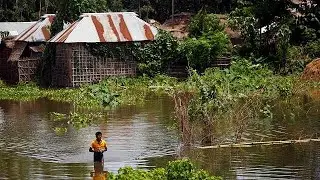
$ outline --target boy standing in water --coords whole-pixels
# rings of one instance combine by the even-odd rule
[[[97,132],[95,133],[96,137],[96,140],[93,140],[91,144],[91,147],[89,148],[89,152],[94,152],[94,162],[102,162],[103,164],[103,152],[107,151],[107,144],[105,140],[102,140],[102,134],[101,132]]]

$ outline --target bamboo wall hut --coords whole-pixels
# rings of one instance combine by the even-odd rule
[[[41,59],[42,54],[45,48],[46,41],[50,39],[50,27],[54,20],[55,16],[54,14],[47,14],[43,16],[42,15],[41,19],[22,32],[16,37],[14,39],[14,45],[11,52],[9,57],[7,63],[4,64],[2,68],[6,69],[5,73],[6,75],[2,77],[4,81],[11,83],[26,82],[34,80],[35,74]]]
[[[51,39],[49,42],[56,43],[56,59],[53,67],[52,68],[52,85],[56,87],[76,87],[82,84],[97,82],[109,76],[132,76],[136,74],[136,62],[133,58],[132,53],[126,48],[134,43],[132,42],[148,42],[154,40],[157,30],[157,29],[139,18],[132,12],[113,12],[111,13],[86,13],[80,16],[79,20],[74,23]],[[93,45],[100,45],[108,48],[111,51],[102,56],[97,55],[92,52],[89,47]],[[125,50],[121,56],[113,55],[112,50],[119,48]]]
[[[14,41],[13,39],[20,33],[35,23],[36,22],[0,22],[0,79],[4,80],[13,79],[17,79],[14,77],[10,77],[10,75],[14,75],[14,73],[10,73],[8,70],[12,69],[11,64],[12,66],[12,64],[8,62],[8,59],[14,46]]]

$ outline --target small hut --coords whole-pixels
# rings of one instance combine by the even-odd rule
[[[11,73],[8,72],[8,70],[13,68],[10,68],[11,64],[7,61],[11,53],[12,49],[14,45],[14,37],[16,36],[35,23],[36,22],[0,22],[0,79],[6,80],[8,79],[12,79],[10,76]]]
[[[2,78],[7,82],[14,84],[20,82],[26,82],[34,80],[34,77],[40,61],[42,54],[44,50],[46,41],[50,39],[50,27],[54,20],[55,16],[54,14],[47,14],[43,16],[42,15],[41,19],[22,32],[16,37],[14,39],[14,45],[9,57],[5,68],[7,72],[5,77]]]
[[[52,85],[56,87],[76,87],[82,85],[80,84],[97,82],[108,76],[132,76],[136,74],[136,62],[133,57],[132,53],[128,47],[135,42],[148,42],[154,40],[157,30],[156,28],[137,17],[137,14],[130,12],[112,12],[108,13],[86,13],[80,16],[79,20],[75,22],[52,38],[49,42],[56,43],[56,59],[53,67],[52,68]],[[92,52],[92,48],[90,49],[93,45],[107,47],[107,52],[103,55],[98,55]],[[123,49],[121,56],[112,53],[116,49]]]

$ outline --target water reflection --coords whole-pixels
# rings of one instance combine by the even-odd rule
[[[90,174],[92,178],[92,180],[106,180],[108,175],[108,172],[106,171],[104,171],[104,164],[100,162],[94,162],[94,171],[90,173]]]
[[[49,112],[67,113],[74,110],[72,105],[43,100],[27,102],[0,101],[0,158],[1,166],[0,178],[8,178],[12,176],[16,176],[17,171],[25,177],[17,179],[46,179],[50,177],[53,179],[76,179],[79,177],[85,177],[91,179],[90,174],[93,168],[93,163],[92,154],[87,151],[91,142],[95,137],[95,131],[101,131],[108,144],[108,150],[105,154],[105,170],[113,172],[126,165],[137,167],[148,168],[146,157],[169,155],[174,154],[178,141],[176,131],[167,128],[167,122],[170,118],[172,109],[167,99],[160,99],[145,102],[146,106],[141,107],[133,106],[126,106],[112,111],[102,112],[106,115],[106,119],[102,119],[93,123],[91,126],[78,130],[74,128],[66,122],[55,122],[49,119]],[[54,128],[63,124],[68,128],[67,133],[61,136],[56,135]]]
[[[164,167],[168,161],[176,158],[179,141],[177,132],[168,128],[173,111],[173,104],[168,98],[155,98],[146,102],[144,107],[134,106],[124,106],[114,110],[102,112],[106,117],[95,121],[90,126],[77,130],[65,121],[59,122],[52,121],[49,117],[49,112],[68,113],[75,110],[73,105],[66,103],[59,103],[42,99],[37,101],[27,102],[0,101],[0,179],[93,179],[95,171],[100,172],[101,167],[94,167],[92,153],[87,152],[91,142],[95,137],[95,131],[101,131],[108,144],[108,150],[105,154],[105,162],[103,166],[103,173],[114,172],[126,165],[138,168]],[[267,146],[256,146],[249,148],[232,148],[200,150],[194,149],[182,150],[180,155],[189,157],[201,167],[213,174],[222,176],[226,179],[320,179],[320,143],[313,142],[302,144]],[[250,140],[264,140],[299,138],[302,134],[310,136],[320,134],[320,102],[305,100],[300,107],[284,103],[274,108],[274,118],[259,120],[261,124],[247,128],[244,137]],[[61,126],[68,128],[66,134],[59,136],[55,133],[54,129]]]

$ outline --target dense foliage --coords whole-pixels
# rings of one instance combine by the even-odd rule
[[[191,127],[193,123],[199,124],[204,128],[198,137],[207,143],[221,143],[225,139],[214,133],[216,128],[220,129],[217,123],[233,121],[230,131],[221,132],[233,142],[238,140],[242,133],[241,129],[249,123],[254,122],[261,117],[271,117],[272,115],[269,103],[275,99],[289,99],[294,95],[298,95],[309,96],[310,92],[320,87],[318,83],[305,82],[301,81],[297,76],[286,76],[274,75],[273,72],[263,65],[250,63],[251,61],[239,58],[232,65],[229,69],[207,69],[202,75],[193,70],[191,77],[184,81],[179,81],[175,78],[159,75],[152,78],[146,76],[142,76],[134,78],[116,77],[108,78],[99,84],[91,85],[86,85],[79,88],[71,89],[61,89],[57,90],[49,89],[42,89],[32,84],[20,84],[14,88],[1,83],[0,88],[0,99],[23,100],[31,100],[41,98],[46,98],[57,101],[73,103],[76,108],[111,108],[121,104],[141,104],[152,94],[161,95],[166,94],[173,97],[177,97],[181,99],[190,98],[186,104],[177,102],[186,111],[176,111],[177,118],[182,117],[186,118]],[[94,119],[100,119],[92,114],[76,110],[66,114],[53,114],[52,117],[56,122],[62,119],[64,123],[55,130],[62,133],[66,131],[65,120],[77,127],[83,127],[92,123]],[[213,138],[207,136],[215,134]],[[197,140],[197,136],[192,139]]]
[[[318,41],[319,37],[320,21],[319,5],[316,4],[316,1],[311,1],[307,3],[302,2],[269,0],[257,1],[246,0],[240,2],[235,10],[231,12],[229,23],[236,29],[240,30],[245,43],[240,45],[239,54],[247,57],[252,56],[261,61],[258,62],[267,64],[277,72],[286,73],[292,73],[301,71],[303,66],[310,61],[310,59],[318,56],[319,52]],[[301,48],[302,55],[295,57],[290,55],[294,50]]]
[[[186,40],[179,41],[170,34],[161,30],[156,38],[156,40],[143,46],[140,46],[132,51],[134,54],[138,63],[138,69],[141,74],[145,74],[151,77],[153,77],[158,74],[166,74],[169,66],[172,65],[185,65],[202,73],[207,67],[210,67],[217,57],[222,55],[230,50],[230,42],[228,37],[224,31],[224,27],[220,23],[219,19],[213,14],[209,14],[204,11],[200,11],[196,16],[192,18],[189,28],[190,30],[189,38],[184,39]]]
[[[122,0],[96,0],[92,1],[86,0],[62,0],[64,1],[32,0],[6,1],[2,0],[0,3],[0,21],[26,21],[37,20],[39,16],[45,13],[57,13],[57,21],[53,24],[52,31],[52,36],[61,30],[64,22],[72,22],[77,19],[80,14],[84,12],[129,11],[135,11],[145,19],[151,18],[162,22],[170,17],[173,7],[174,13],[186,12],[197,13],[189,25],[190,37],[185,43],[182,43],[185,48],[177,47],[177,43],[168,37],[162,36],[157,44],[153,46],[149,45],[142,50],[147,53],[137,53],[141,59],[140,69],[143,73],[154,76],[157,73],[163,73],[168,61],[181,61],[187,63],[195,69],[203,71],[217,55],[217,52],[231,52],[226,46],[227,36],[222,33],[224,29],[219,23],[219,19],[209,13],[230,13],[229,25],[240,31],[244,42],[237,46],[234,52],[238,55],[249,57],[254,57],[255,63],[261,63],[269,65],[274,71],[286,74],[300,72],[307,63],[314,58],[318,57],[320,53],[319,43],[320,15],[319,5],[313,0],[306,3],[302,1],[288,1],[266,0],[260,1],[246,0],[236,1],[232,0],[226,1],[181,1],[177,0],[173,1],[164,1],[136,0],[132,1]],[[50,66],[54,61],[52,54],[55,48],[50,46],[45,54],[45,61],[41,75],[46,79],[50,79]],[[155,52],[157,46],[161,46],[161,52]],[[163,42],[169,42],[166,46]],[[202,13],[207,11],[209,14]]]
[[[158,74],[165,74],[170,63],[173,63],[183,58],[180,56],[179,47],[179,42],[167,32],[163,31],[161,31],[157,34],[155,42],[150,43],[146,44],[143,46],[139,46],[134,52],[135,57],[138,62],[138,69],[141,74],[145,74],[151,77],[153,77],[157,75]]]
[[[0,21],[33,21],[38,19],[41,14],[60,12],[59,4],[65,4],[65,9],[70,9],[69,16],[64,17],[67,19],[72,19],[76,15],[86,10],[88,12],[95,12],[98,8],[99,12],[114,11],[133,11],[138,13],[142,17],[146,19],[150,18],[158,20],[162,22],[170,17],[172,13],[172,0],[159,1],[141,0],[70,0],[18,0],[16,1],[0,0]],[[202,8],[206,9],[210,12],[221,13],[230,12],[231,10],[236,4],[234,0],[220,1],[216,0],[212,1],[196,1],[186,0],[188,1],[174,0],[174,13],[185,12],[197,13]]]

